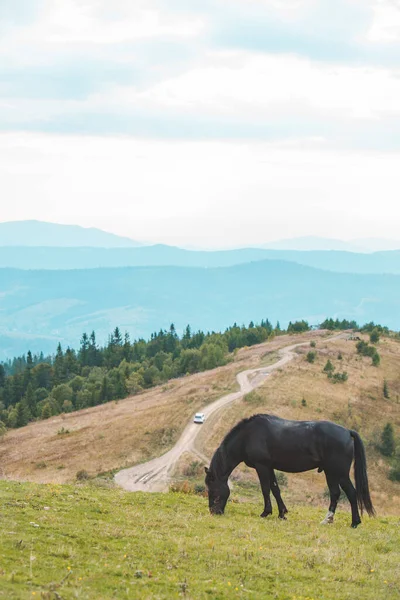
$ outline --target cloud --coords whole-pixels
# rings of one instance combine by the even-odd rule
[[[2,208],[2,219],[32,218],[97,226],[138,239],[207,246],[249,245],[264,242],[277,236],[306,235],[312,230],[320,235],[346,237],[383,235],[396,237],[400,213],[398,201],[398,165],[400,153],[356,152],[331,150],[319,141],[261,142],[250,144],[237,141],[164,141],[111,137],[71,136],[30,133],[0,134],[0,174],[2,189],[8,200]]]
[[[366,143],[368,147],[397,147],[392,132],[399,130],[400,87],[398,73],[400,46],[385,32],[395,5],[388,0],[337,0],[334,11],[329,0],[194,0],[189,4],[181,0],[116,0],[111,4],[105,0],[69,0],[32,2],[33,9],[25,11],[29,18],[19,20],[10,0],[1,6],[6,24],[0,48],[0,129],[107,135],[120,134],[176,139],[308,139],[318,137],[335,146],[356,147]]]

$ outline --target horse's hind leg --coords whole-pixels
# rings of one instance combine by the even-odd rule
[[[326,477],[327,482],[330,494],[330,503],[327,515],[326,516],[321,523],[326,524],[333,523],[335,513],[337,505],[340,495],[339,480],[337,476],[331,474],[325,471]]]
[[[272,506],[270,498],[271,480],[271,469],[263,464],[257,463],[255,466],[259,479],[264,499],[264,510],[260,517],[266,517],[272,513]]]
[[[361,521],[358,509],[357,500],[357,496],[356,491],[350,479],[349,475],[348,475],[340,479],[340,485],[347,497],[350,503],[352,512],[352,520],[351,527],[356,528],[361,522]]]
[[[274,496],[278,506],[279,514],[279,519],[286,519],[285,515],[288,511],[282,499],[279,486],[276,477],[274,470],[272,468],[271,473],[271,491]]]

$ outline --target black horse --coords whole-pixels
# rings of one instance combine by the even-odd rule
[[[282,419],[273,415],[259,414],[239,422],[226,436],[214,454],[209,469],[207,467],[205,482],[208,489],[210,513],[215,514],[223,514],[230,492],[227,481],[234,468],[242,462],[256,470],[259,478],[264,499],[264,510],[260,517],[265,517],[272,513],[270,494],[271,486],[279,507],[279,516],[282,518],[286,509],[273,482],[277,485],[273,469],[294,473],[307,471],[317,468],[320,473],[324,470],[330,493],[330,501],[329,510],[323,523],[332,523],[340,494],[341,487],[349,499],[352,512],[352,527],[357,527],[361,522],[359,510],[363,513],[364,508],[371,517],[375,514],[369,491],[365,452],[363,443],[358,433],[328,421],[295,421]],[[349,474],[353,457],[356,487],[352,484]]]

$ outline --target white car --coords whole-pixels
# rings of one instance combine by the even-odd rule
[[[205,414],[203,413],[196,413],[194,417],[194,423],[201,424],[203,424],[205,421]]]

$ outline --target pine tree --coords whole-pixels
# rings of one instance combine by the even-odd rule
[[[82,366],[87,366],[88,364],[89,342],[89,341],[88,337],[86,333],[83,333],[80,341],[79,360]]]
[[[57,347],[56,355],[54,361],[54,379],[55,384],[59,384],[66,379],[64,359],[64,356],[60,342]]]
[[[88,366],[97,366],[98,364],[98,348],[97,346],[95,333],[93,330],[90,336],[87,354],[87,360]]]
[[[328,377],[332,375],[332,374],[335,369],[334,365],[331,363],[330,359],[328,359],[324,367],[323,372],[328,374]]]
[[[119,328],[117,326],[114,330],[113,334],[114,344],[120,346],[122,345],[122,336]]]
[[[31,383],[29,383],[26,392],[22,401],[28,409],[30,417],[34,417],[36,413],[36,408],[34,392],[33,387]]]
[[[384,379],[383,386],[383,394],[384,398],[389,399],[390,397],[387,381],[385,380]]]
[[[29,411],[26,405],[26,404],[21,401],[16,404],[16,427],[22,427],[26,425],[29,421],[30,415],[29,416]]]
[[[393,456],[395,451],[395,442],[393,425],[391,423],[387,423],[384,428],[381,435],[381,442],[380,449],[381,453],[385,456]]]

